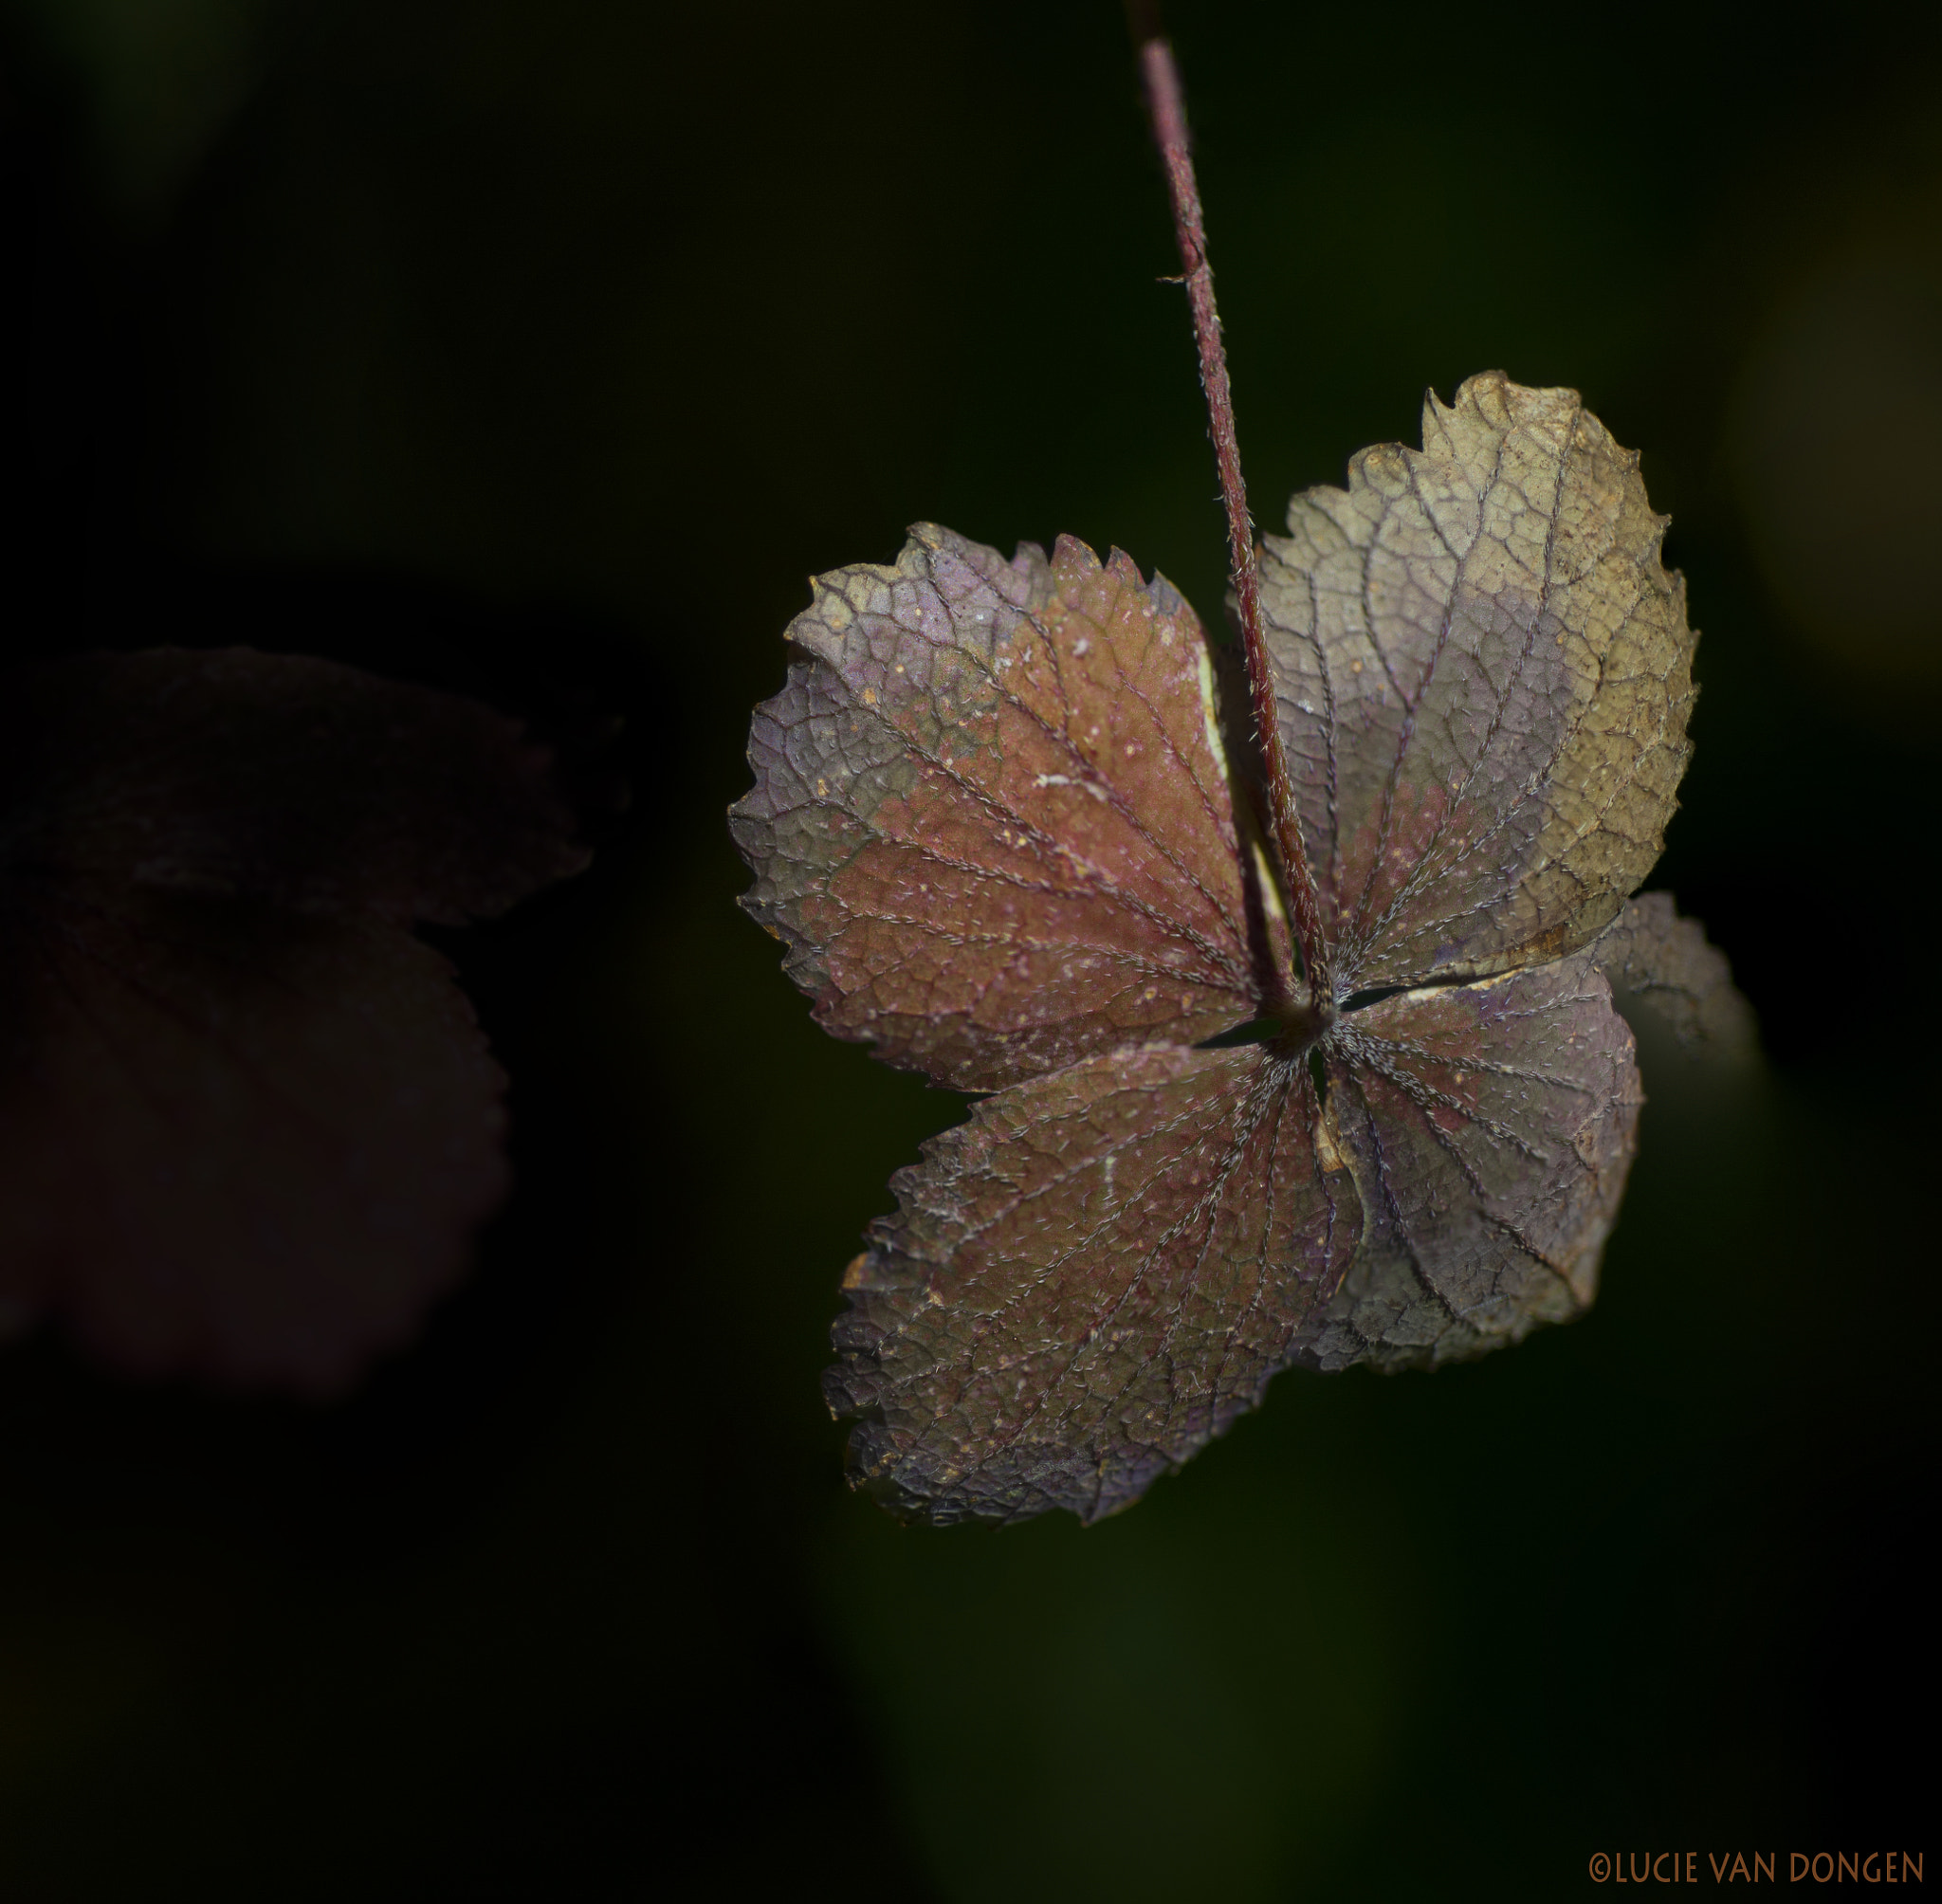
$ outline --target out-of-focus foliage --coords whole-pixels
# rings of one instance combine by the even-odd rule
[[[1782,275],[1736,380],[1728,443],[1731,475],[1757,558],[1786,618],[1815,644],[1844,695],[1895,700],[1942,682],[1942,606],[1932,577],[1936,522],[1942,520],[1942,469],[1932,447],[1942,438],[1942,141],[1933,137],[1902,165],[1880,150],[1845,162],[1811,194],[1824,203],[1833,184],[1863,209],[1800,235],[1800,256]]]
[[[412,935],[417,921],[457,925],[494,915],[586,863],[543,754],[486,707],[304,656],[165,650],[82,656],[0,674],[0,1310],[8,1331],[55,1318],[121,1369],[325,1395],[346,1389],[378,1351],[410,1339],[431,1301],[462,1274],[475,1228],[504,1195],[503,1077],[444,959]]]
[[[87,128],[101,186],[110,200],[136,216],[163,217],[263,74],[269,26],[289,0],[20,0],[19,9],[56,59],[82,78],[89,98]]]

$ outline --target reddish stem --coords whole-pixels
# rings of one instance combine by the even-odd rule
[[[1200,372],[1228,521],[1231,569],[1238,608],[1255,726],[1266,767],[1275,836],[1281,854],[1312,1006],[1326,1013],[1333,1004],[1317,893],[1306,850],[1279,724],[1261,616],[1258,573],[1237,444],[1231,390],[1177,67],[1167,40],[1146,36],[1138,48],[1153,130],[1167,172],[1183,273],[1194,324]]]

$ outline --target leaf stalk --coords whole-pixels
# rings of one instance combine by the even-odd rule
[[[1170,43],[1136,17],[1135,33],[1145,91],[1154,135],[1165,169],[1229,531],[1230,564],[1241,629],[1254,720],[1267,773],[1275,843],[1280,852],[1312,1009],[1329,1015],[1333,1000],[1316,888],[1306,849],[1277,714],[1262,621],[1254,533],[1240,464],[1231,387],[1179,76]]]

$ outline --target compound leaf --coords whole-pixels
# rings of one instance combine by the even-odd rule
[[[759,884],[743,903],[789,946],[789,967],[830,1029],[960,1088],[998,1091],[893,1181],[900,1204],[850,1271],[829,1400],[853,1417],[852,1477],[912,1517],[1012,1519],[1059,1506],[1090,1520],[1126,1505],[1255,1402],[1277,1368],[1432,1365],[1507,1343],[1587,1307],[1635,1149],[1640,1082],[1615,993],[1665,1010],[1684,1036],[1731,1050],[1749,1025],[1721,957],[1659,897],[1629,901],[1658,852],[1687,754],[1694,641],[1636,466],[1570,391],[1524,389],[1493,372],[1426,406],[1423,450],[1379,445],[1352,460],[1347,488],[1305,491],[1259,556],[1272,705],[1290,775],[1277,796],[1269,748],[1232,747],[1292,863],[1308,856],[1331,998],[1310,997],[1293,967],[1291,901],[1232,794],[1200,627],[1166,585],[1070,541],[1014,560],[924,526],[894,567],[839,571],[789,632],[809,658],[754,721],[756,787],[732,815]]]

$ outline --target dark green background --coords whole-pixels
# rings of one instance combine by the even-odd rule
[[[1762,1015],[1771,1066],[1731,1082],[1648,1047],[1643,1149],[1590,1319],[1435,1379],[1288,1376],[1231,1438],[1108,1525],[915,1532],[848,1494],[816,1385],[838,1272],[896,1168],[960,1104],[822,1036],[732,897],[747,881],[725,838],[749,705],[780,683],[779,633],[813,570],[888,556],[920,515],[1000,544],[1069,530],[1162,567],[1210,614],[1220,598],[1221,530],[1165,214],[1117,9],[1102,4],[658,8],[607,0],[14,0],[0,16],[0,471],[8,650],[239,641],[328,653],[494,699],[570,744],[592,714],[622,713],[636,799],[585,878],[450,944],[512,1074],[519,1192],[419,1346],[331,1412],[122,1386],[40,1337],[0,1358],[0,1892],[9,1897],[1505,1898],[1584,1895],[1593,1850],[1923,1847],[1933,1812],[1934,1195],[1935,558],[1942,64],[1894,9],[1824,9],[1810,28],[1740,5],[1611,9],[1181,5],[1176,13],[1258,516],[1371,440],[1414,436],[1420,392],[1486,367],[1578,387],[1643,464],[1703,631],[1696,758],[1659,874],[1725,944]],[[1838,606],[1908,572],[1878,615]],[[1800,595],[1810,558],[1838,605]]]

